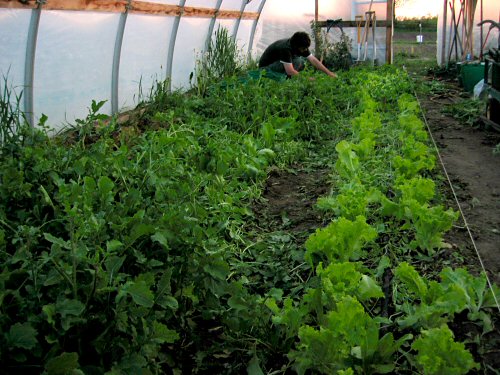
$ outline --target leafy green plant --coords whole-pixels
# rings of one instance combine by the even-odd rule
[[[453,341],[453,332],[445,325],[440,327],[422,331],[421,336],[416,339],[412,345],[412,349],[416,350],[418,353],[415,357],[416,362],[421,370],[426,374],[466,374],[473,369],[480,369],[479,364],[475,363],[471,354],[465,349],[464,344]]]
[[[411,335],[405,336],[395,342],[391,332],[379,338],[379,324],[366,313],[363,307],[354,297],[345,297],[338,302],[336,309],[326,315],[324,323],[317,329],[311,326],[305,325],[299,329],[300,342],[296,351],[292,351],[288,356],[295,361],[294,366],[298,374],[303,374],[312,369],[325,374],[335,373],[340,370],[346,370],[353,367],[358,373],[374,374],[379,373],[391,373],[394,369],[394,361],[392,357],[406,340],[411,339]]]
[[[357,67],[341,73],[334,87],[326,75],[309,82],[307,72],[301,79],[282,82],[260,79],[242,82],[237,78],[224,78],[224,85],[214,85],[203,94],[169,92],[167,83],[158,83],[152,90],[151,107],[143,102],[124,127],[98,113],[104,103],[94,101],[71,137],[25,137],[14,153],[3,153],[0,159],[0,301],[0,359],[7,374],[32,369],[34,373],[242,373],[284,373],[292,370],[344,374],[406,372],[417,362],[404,346],[421,327],[434,328],[433,322],[446,323],[459,314],[487,330],[492,295],[486,292],[483,279],[472,279],[461,271],[444,270],[438,283],[400,267],[392,277],[391,264],[401,263],[401,257],[410,260],[425,248],[439,245],[453,214],[444,209],[424,160],[430,153],[415,102],[410,96],[407,76],[387,66],[372,72]],[[270,220],[256,221],[258,203],[264,203],[267,173],[309,172],[330,167],[331,194],[317,202],[328,214],[314,219],[330,223],[305,239],[309,232],[287,233],[282,225],[277,233]],[[400,156],[402,165],[394,166],[396,156]],[[407,244],[419,242],[412,252]]]
[[[340,70],[345,70],[350,68],[353,63],[353,59],[351,54],[352,46],[352,40],[346,33],[341,33],[339,40],[334,41],[326,50],[325,56],[323,62],[328,68],[335,71]]]
[[[498,294],[497,287],[494,292],[487,287],[485,274],[478,277],[471,276],[465,269],[455,269],[445,268],[440,274],[441,282],[429,281],[421,277],[415,269],[407,263],[403,262],[395,269],[395,275],[401,283],[397,298],[401,310],[405,313],[404,317],[398,319],[398,324],[403,327],[414,326],[426,328],[435,328],[452,320],[454,314],[467,310],[469,319],[480,323],[483,327],[483,332],[489,332],[492,328],[491,321],[486,309],[495,306],[493,293]]]
[[[467,98],[461,99],[456,103],[450,104],[443,108],[443,112],[450,115],[465,124],[472,126],[483,113],[484,111],[485,104],[483,101],[476,98]]]
[[[316,230],[316,232],[308,238],[305,245],[306,249],[305,258],[311,265],[317,264],[319,259],[324,261],[328,264],[334,262],[340,262],[360,259],[364,253],[363,249],[365,245],[376,238],[377,234],[376,230],[366,223],[366,219],[362,216],[358,216],[353,222],[342,217],[334,221],[324,228]]]

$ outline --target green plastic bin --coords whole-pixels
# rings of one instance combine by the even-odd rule
[[[460,76],[462,85],[464,89],[468,92],[472,93],[475,85],[482,79],[484,79],[484,75],[485,63],[471,63],[469,64],[462,64],[460,70]]]

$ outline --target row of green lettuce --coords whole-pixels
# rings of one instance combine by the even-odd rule
[[[474,278],[465,268],[452,269],[444,266],[437,279],[425,279],[410,263],[424,257],[431,261],[436,252],[446,246],[442,237],[458,217],[458,213],[435,202],[436,188],[430,173],[435,166],[434,151],[427,146],[428,135],[420,118],[416,98],[404,93],[398,99],[394,116],[383,110],[385,106],[366,95],[361,102],[362,113],[352,120],[352,136],[336,144],[337,158],[333,173],[335,183],[331,194],[318,200],[318,207],[332,214],[333,220],[329,225],[316,231],[306,242],[305,259],[315,271],[318,283],[299,298],[269,299],[265,303],[274,312],[273,323],[282,329],[290,344],[289,358],[294,361],[293,367],[300,375],[312,371],[325,374],[421,373],[428,374],[465,374],[480,367],[463,343],[454,341],[454,335],[449,327],[457,314],[466,314],[466,319],[482,327],[483,334],[493,330],[490,314],[496,303],[484,274]]]
[[[342,74],[336,81],[320,75],[309,81],[307,71],[301,78],[279,83],[264,78],[217,85],[204,96],[157,91],[146,108],[137,111],[137,121],[122,125],[97,113],[103,103],[93,102],[88,117],[66,136],[52,138],[27,131],[16,143],[3,148],[0,160],[0,262],[0,357],[5,373],[68,374],[262,373],[267,372],[368,373],[411,372],[417,369],[430,374],[459,373],[478,366],[447,327],[455,315],[466,310],[471,321],[481,323],[485,332],[492,329],[488,313],[492,302],[483,277],[473,277],[464,270],[443,269],[439,281],[423,278],[409,263],[413,257],[430,260],[442,244],[442,236],[458,215],[436,204],[435,187],[427,172],[435,165],[414,101],[407,94],[412,86],[403,72],[386,66],[374,72],[357,69]],[[269,168],[283,168],[314,158],[314,165],[334,166],[333,194],[318,201],[318,206],[333,222],[309,237],[304,248],[294,248],[284,233],[275,233],[257,244],[252,203],[260,198]]]

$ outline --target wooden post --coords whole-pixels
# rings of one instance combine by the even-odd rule
[[[394,0],[387,0],[386,15],[387,24],[386,25],[386,63],[392,64],[393,60],[392,45],[393,28],[394,8]]]
[[[482,61],[483,57],[483,28],[481,24],[480,31],[480,47],[479,56],[479,60]],[[480,22],[484,21],[483,20],[483,0],[480,0]]]
[[[446,47],[447,27],[447,11],[448,7],[447,0],[443,0],[443,10],[442,27],[442,31],[441,44],[442,42],[441,49],[441,64],[447,63],[446,58]],[[451,34],[451,29],[450,32]]]
[[[319,47],[320,33],[318,26],[319,16],[319,5],[318,0],[315,0],[315,11],[314,26],[313,30],[314,34],[315,46],[315,55],[319,57],[321,52]]]

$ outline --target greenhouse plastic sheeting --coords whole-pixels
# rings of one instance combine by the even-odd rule
[[[490,48],[498,48],[499,38],[499,32],[498,28],[494,28],[489,33],[490,23],[485,24],[481,27],[476,25],[481,21],[481,12],[483,20],[492,20],[496,22],[500,22],[500,0],[484,0],[477,3],[474,15],[473,39],[474,41],[474,55],[479,57],[481,50],[481,29],[483,39],[482,43],[484,46],[482,49],[484,53]],[[463,61],[464,57],[460,52],[460,48],[458,48],[458,60],[455,55],[455,48],[450,54],[450,48],[453,44],[454,29],[453,22],[453,14],[447,1],[446,22],[444,16],[445,13],[444,6],[439,8],[437,38],[437,60],[438,64],[445,64],[450,61]],[[463,21],[463,17],[460,11],[460,4],[459,0],[448,0],[452,3],[455,2],[455,21],[457,24],[459,32],[458,38],[464,37],[461,33]]]
[[[166,76],[166,66],[169,44],[169,38],[167,38],[173,25],[174,21],[174,17],[162,17],[147,15],[130,14],[127,19],[127,23],[124,32],[120,66],[119,93],[119,108],[131,108],[143,96],[147,95],[154,82],[163,80]],[[159,38],[160,34],[165,37]]]
[[[41,18],[38,33],[37,52],[35,56],[34,85],[34,107],[36,113],[59,114],[58,121],[68,116],[68,121],[72,122],[75,117],[85,117],[91,100],[107,100],[111,95],[111,70],[116,29],[118,24],[119,15],[104,13],[86,13],[55,11],[46,11]],[[108,100],[103,108],[103,112],[109,113],[111,108]]]
[[[6,4],[14,4],[14,8],[0,8],[0,72],[17,94],[24,93],[20,106],[34,126],[43,113],[48,116],[47,125],[57,129],[87,115],[92,101],[106,101],[100,112],[111,114],[133,108],[142,100],[146,100],[155,82],[167,79],[172,90],[189,89],[197,61],[218,27],[225,27],[237,43],[242,59],[250,58],[257,59],[268,45],[279,38],[286,38],[300,30],[311,33],[311,23],[315,16],[314,1],[288,0],[133,0],[131,11],[125,11],[121,2],[74,2],[70,4],[89,6],[91,10],[43,9],[37,11],[37,2],[29,0],[28,5],[11,0]],[[367,10],[370,1],[338,0],[334,1],[318,0],[319,20],[338,18],[350,20]],[[377,29],[377,60],[385,61],[385,26]],[[376,11],[378,20],[385,19],[386,1],[375,0],[371,9]],[[204,15],[182,14],[182,7],[204,11]],[[346,28],[345,32],[353,39],[353,54],[356,48],[355,28]],[[151,8],[151,12],[133,9],[136,4],[142,4],[139,8]],[[105,11],[92,8],[107,3]],[[368,56],[374,52],[369,47]]]

